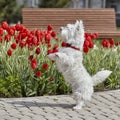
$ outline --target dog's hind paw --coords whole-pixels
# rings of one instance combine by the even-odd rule
[[[73,107],[74,110],[78,110],[82,109],[82,106],[78,105],[77,105]]]

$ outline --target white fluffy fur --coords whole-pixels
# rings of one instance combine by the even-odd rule
[[[80,48],[80,51],[74,49],[69,47],[61,47],[58,52],[49,55],[49,57],[53,60],[55,60],[59,71],[62,72],[62,76],[63,75],[66,82],[70,85],[71,85],[74,97],[76,101],[76,106],[73,108],[76,109],[81,109],[84,105],[86,101],[90,101],[94,90],[93,91],[93,86],[94,86],[103,81],[111,74],[111,71],[105,70],[103,70],[99,72],[95,75],[91,77],[83,65],[82,60],[83,62],[83,57],[82,52],[84,40],[84,29],[82,21],[76,21],[76,23],[74,24],[67,24],[67,26],[61,28],[61,36],[63,41],[70,44],[75,47]]]

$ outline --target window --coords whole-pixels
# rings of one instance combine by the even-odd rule
[[[109,8],[114,8],[115,10],[116,11],[117,11],[117,7],[118,1],[116,0],[106,0],[106,7]]]
[[[38,7],[39,3],[39,0],[32,0],[32,7]]]

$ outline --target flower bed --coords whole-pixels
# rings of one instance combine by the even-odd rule
[[[46,95],[61,94],[67,94],[71,92],[71,91],[70,87],[66,85],[64,80],[62,76],[58,71],[55,64],[55,61],[51,61],[47,56],[49,54],[55,52],[57,52],[59,47],[61,46],[65,46],[65,43],[61,41],[51,25],[47,25],[49,26],[44,31],[40,30],[33,30],[31,31],[26,28],[22,25],[18,24],[12,27],[7,24],[7,22],[3,22],[1,23],[0,32],[0,96],[5,97],[36,96],[43,95],[48,94]],[[120,54],[119,56],[120,51],[119,42],[117,42],[115,46],[115,44],[113,39],[108,40],[104,39],[100,44],[100,42],[95,40],[96,39],[98,35],[97,33],[91,34],[89,34],[85,33],[85,39],[83,51],[84,51],[84,64],[91,75],[95,74],[97,71],[103,68],[110,70],[114,71],[113,72],[109,78],[103,83],[96,87],[96,89],[99,88],[105,88],[109,89],[116,88],[120,88],[120,79],[119,81],[120,73],[120,66],[119,60]]]

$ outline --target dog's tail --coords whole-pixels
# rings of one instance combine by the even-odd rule
[[[92,77],[94,87],[95,86],[104,81],[112,72],[113,71],[106,70],[102,70],[98,72],[93,76]]]

